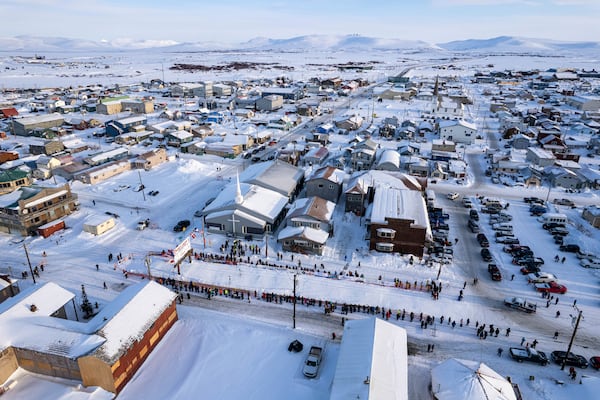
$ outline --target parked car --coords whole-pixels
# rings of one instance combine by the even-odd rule
[[[497,237],[496,240],[497,243],[508,244],[518,244],[520,243],[519,239],[513,236],[500,236],[502,237]]]
[[[144,219],[146,220],[139,221],[137,224],[137,230],[142,230],[146,229],[149,225],[150,223],[149,219]]]
[[[556,222],[547,222],[542,225],[543,229],[548,230],[558,227],[565,228],[565,224]]]
[[[539,266],[544,264],[544,260],[540,257],[525,256],[523,257],[514,257],[512,261],[513,264],[522,266],[527,264],[528,265],[534,265]]]
[[[523,348],[519,347],[509,347],[509,353],[511,357],[518,362],[521,362],[525,361],[537,363],[544,366],[548,364],[549,361],[545,353],[537,350],[530,347]]]
[[[563,285],[556,282],[545,282],[547,283],[543,283],[535,284],[535,287],[538,292],[554,293],[561,294],[565,294],[567,291],[567,287]]]
[[[541,272],[541,271],[540,267],[533,265],[526,265],[521,268],[520,271],[523,275],[526,275]]]
[[[580,261],[580,265],[585,268],[589,268],[600,269],[600,259],[596,258],[589,258],[587,259],[583,259]]]
[[[562,245],[559,247],[560,251],[567,252],[571,252],[576,253],[580,251],[580,247],[576,244],[565,244],[567,245]]]
[[[551,359],[557,364],[562,364],[565,359],[565,365],[574,366],[582,368],[588,368],[588,362],[585,357],[570,352],[567,357],[567,353],[564,351],[553,351],[551,354]]]
[[[595,258],[596,256],[594,253],[580,250],[575,254],[578,259]]]
[[[448,199],[453,200],[457,199],[459,196],[459,194],[455,192],[450,192],[452,193],[448,193],[447,196]]]
[[[473,209],[472,208],[469,212],[469,217],[475,221],[479,221],[479,216],[477,211]]]
[[[472,219],[469,219],[468,224],[467,224],[472,233],[479,233],[480,231],[480,229],[479,224]]]
[[[560,198],[562,199],[555,199],[553,200],[554,204],[567,206],[574,207],[575,205],[575,203],[569,199],[565,198]]]
[[[520,258],[533,257],[534,255],[533,251],[531,249],[527,248],[520,248],[512,251],[511,254],[513,257],[518,259]]]
[[[557,236],[553,236],[554,242],[555,244],[562,245],[564,242],[564,237],[559,235],[555,235]]]
[[[528,275],[528,281],[531,283],[544,283],[549,282],[556,281],[559,279],[554,275],[549,273],[541,272],[536,272],[538,273],[533,273]]]
[[[526,197],[522,200],[527,203],[539,203],[543,204],[545,202],[541,199],[536,197]]]
[[[463,207],[468,208],[472,208],[473,206],[473,204],[470,198],[466,197],[465,196],[462,200]]]
[[[600,356],[594,356],[590,358],[589,363],[591,367],[598,370],[599,368],[600,370]]]
[[[188,220],[181,220],[174,226],[173,231],[177,232],[181,232],[185,231],[190,225],[192,223]]]
[[[525,249],[530,250],[529,246],[517,244],[510,244],[508,245],[503,247],[503,251],[511,254],[515,251],[522,249]]]
[[[492,263],[488,264],[488,271],[490,274],[492,280],[496,281],[500,281],[502,280],[502,276],[500,271],[498,267],[495,263]]]
[[[569,230],[565,228],[561,227],[555,227],[549,230],[549,231],[552,236],[566,236],[569,234]]]
[[[485,248],[489,247],[489,241],[486,236],[486,235],[482,233],[478,233],[477,236],[477,240],[480,245],[480,246]]]
[[[530,208],[530,214],[533,216],[540,216],[547,212],[547,208],[543,206],[539,205],[534,205],[534,206]]]
[[[488,248],[482,248],[480,252],[481,256],[484,261],[489,262],[493,260],[491,253]]]

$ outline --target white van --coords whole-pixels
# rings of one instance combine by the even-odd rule
[[[538,219],[539,222],[544,223],[556,223],[566,225],[568,221],[568,217],[564,214],[558,213],[546,213],[541,215]]]

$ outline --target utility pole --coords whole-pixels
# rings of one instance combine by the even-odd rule
[[[150,255],[146,255],[145,260],[144,258],[144,263],[147,268],[147,271],[149,279],[152,280],[151,270],[150,265],[151,267],[151,260],[149,256]]]
[[[24,242],[23,246],[27,260],[30,271],[33,281],[34,284],[36,284],[36,280],[35,277],[30,260],[27,247],[25,243]]]
[[[561,370],[564,370],[567,358],[571,350],[572,346],[578,327],[580,320],[582,316],[582,312],[580,309],[578,315],[574,328],[568,347],[567,352],[565,356],[562,361]]]
[[[268,236],[265,232],[265,258],[268,258]]]
[[[143,184],[140,171],[138,169],[138,174],[140,185],[141,191],[143,196],[143,200],[146,201],[145,192],[144,193],[145,188]]]
[[[297,278],[297,274],[294,274],[293,279],[293,329],[297,328],[296,327],[296,288]]]

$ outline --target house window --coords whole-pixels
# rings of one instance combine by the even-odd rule
[[[376,245],[375,246],[377,251],[386,252],[393,252],[394,246],[394,244],[392,243],[376,243]]]
[[[376,232],[377,232],[377,237],[393,239],[395,236],[396,231],[392,229],[386,228],[378,228]]]

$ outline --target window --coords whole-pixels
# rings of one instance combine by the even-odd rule
[[[393,239],[395,236],[396,231],[388,228],[378,228],[376,232],[377,232],[377,237]]]
[[[394,246],[394,244],[392,243],[376,243],[376,245],[375,246],[377,251],[386,252],[393,252]]]
[[[329,187],[330,190],[333,190],[334,189],[334,185],[332,184],[330,184]]]

